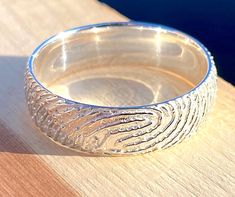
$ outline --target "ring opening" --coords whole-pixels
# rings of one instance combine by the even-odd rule
[[[32,67],[34,76],[43,86],[53,93],[68,99],[87,104],[112,107],[138,106],[152,104],[166,101],[184,94],[197,86],[205,77],[208,71],[208,61],[205,52],[194,40],[182,33],[175,30],[169,30],[161,26],[157,27],[152,27],[137,25],[105,25],[97,27],[92,26],[88,28],[73,30],[61,33],[51,39],[35,54]]]

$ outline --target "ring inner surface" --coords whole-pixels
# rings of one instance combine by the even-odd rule
[[[105,27],[97,27],[79,31],[72,33],[61,33],[52,41],[41,49],[35,57],[33,64],[33,72],[38,81],[46,88],[53,93],[68,99],[88,104],[114,107],[137,106],[158,103],[168,100],[186,93],[199,84],[204,78],[208,69],[208,62],[204,51],[192,40],[183,34],[175,31],[169,31],[162,28],[151,28],[136,26],[109,26]]]

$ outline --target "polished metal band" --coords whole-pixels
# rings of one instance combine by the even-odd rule
[[[27,66],[25,77],[25,88],[27,104],[31,115],[36,124],[47,136],[65,146],[78,151],[101,155],[112,155],[135,154],[142,153],[167,148],[180,142],[184,139],[192,135],[197,130],[208,111],[211,107],[216,93],[216,69],[212,57],[207,50],[200,44],[207,59],[208,67],[206,74],[202,81],[196,85],[193,89],[180,96],[159,103],[140,106],[120,107],[109,107],[89,105],[76,102],[53,93],[43,86],[35,76],[33,68],[34,61],[41,49],[50,43],[50,39],[39,47],[32,55]],[[109,23],[98,26],[127,25],[148,26],[148,24],[136,23]],[[78,31],[81,29],[77,28],[70,31]],[[168,31],[166,27],[161,27],[162,28]],[[156,28],[160,27],[156,25]]]

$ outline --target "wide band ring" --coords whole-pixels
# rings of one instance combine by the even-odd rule
[[[136,154],[167,148],[180,142],[191,135],[196,131],[211,107],[216,93],[216,68],[212,57],[208,51],[200,42],[188,35],[179,31],[162,25],[134,22],[113,22],[75,28],[61,33],[50,38],[37,47],[29,59],[25,76],[25,93],[29,111],[36,125],[49,137],[60,144],[78,151],[100,155],[113,155]],[[150,102],[127,106],[117,105],[112,106],[86,102],[75,99],[68,94],[68,90],[62,88],[64,84],[71,83],[78,79],[88,69],[88,73],[83,81],[94,75],[109,77],[123,72],[126,78],[132,77],[139,81],[146,80],[147,86],[154,86],[154,99]],[[149,71],[149,77],[141,78],[141,74],[145,75]],[[108,64],[108,71],[102,67]],[[126,94],[120,90],[119,92],[121,96]],[[78,94],[85,90],[80,91],[75,88]],[[138,97],[133,95],[133,100]],[[128,100],[128,96],[123,100]],[[129,85],[124,83],[125,87]],[[57,86],[53,86],[56,82]]]

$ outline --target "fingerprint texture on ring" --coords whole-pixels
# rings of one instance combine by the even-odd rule
[[[28,66],[25,75],[25,90],[26,98],[30,114],[38,127],[48,136],[61,144],[76,150],[101,154],[131,154],[148,152],[154,150],[167,148],[180,142],[191,135],[196,132],[201,123],[204,119],[214,100],[216,89],[216,70],[213,59],[211,57],[212,67],[210,73],[203,83],[192,91],[176,99],[153,105],[149,105],[138,108],[110,108],[86,105],[73,102],[53,94],[41,86],[35,79],[29,71]]]

